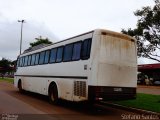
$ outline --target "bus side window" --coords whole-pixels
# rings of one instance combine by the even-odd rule
[[[91,43],[91,38],[87,38],[89,39],[85,39],[82,44],[81,55],[81,59],[84,60],[88,59],[90,57]]]
[[[52,50],[51,48],[50,57],[50,61],[48,62],[52,63],[55,63],[56,60],[57,48],[53,48]]]
[[[22,68],[24,66],[25,58],[26,57],[22,57]]]
[[[80,59],[81,49],[82,42],[76,42],[78,43],[74,43],[73,52],[72,59],[73,61],[78,60]]]
[[[31,65],[34,65],[35,61],[35,54],[33,54],[31,58]]]
[[[29,55],[28,60],[28,66],[32,65],[31,64],[31,55]]]
[[[69,44],[65,46],[64,48],[64,52],[63,61],[65,62],[73,60],[72,59],[72,54],[73,48],[73,44]]]
[[[44,51],[40,53],[39,62],[39,64],[43,64],[44,63],[45,51]]]
[[[20,67],[20,58],[18,58],[16,64],[16,68]]]
[[[35,65],[38,65],[39,58],[39,54],[38,52],[35,56]]]
[[[25,56],[24,65],[25,66],[27,66],[28,60],[28,56]]]
[[[44,62],[46,65],[49,61],[50,50],[46,50],[48,51],[45,51],[45,57]]]
[[[22,67],[22,57],[20,58],[19,67]]]
[[[58,47],[57,50],[56,62],[62,62],[63,52],[63,47]]]

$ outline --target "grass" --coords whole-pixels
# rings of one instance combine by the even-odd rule
[[[114,103],[125,106],[130,107],[137,108],[150,111],[156,112],[160,113],[160,95],[145,94],[141,93],[137,93],[137,98],[133,100],[118,101],[114,102]]]
[[[12,83],[13,83],[14,79],[15,78],[0,78],[0,81],[6,81]]]

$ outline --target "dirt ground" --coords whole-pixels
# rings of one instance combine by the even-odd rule
[[[156,95],[160,95],[160,86],[150,86],[142,85],[138,85],[137,90],[138,93],[143,93]]]
[[[14,115],[8,117],[15,117],[22,118],[17,120],[26,120],[30,119],[37,120],[65,120],[104,120],[120,120],[125,119],[129,116],[134,115],[140,116],[141,115],[130,111],[119,109],[107,106],[102,106],[94,105],[93,107],[89,108],[84,104],[80,104],[72,102],[62,101],[61,101],[59,105],[53,105],[49,104],[48,99],[48,97],[33,93],[27,92],[23,93],[23,94],[19,92],[18,91],[17,89],[13,87],[13,84],[5,82],[0,82],[0,120],[8,116],[6,115]]]

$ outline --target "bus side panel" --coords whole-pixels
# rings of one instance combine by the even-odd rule
[[[87,92],[87,83],[86,79],[80,79],[64,78],[49,78],[47,85],[49,89],[49,85],[53,82],[56,83],[58,91],[58,97],[65,100],[74,101],[82,101],[87,100],[88,95]]]
[[[42,94],[47,95],[48,95],[48,92],[49,86],[51,82],[55,82],[57,86],[59,98],[60,98],[73,101],[79,101],[86,100],[87,98],[87,94],[86,92],[88,87],[87,86],[88,82],[87,81],[90,77],[91,64],[90,63],[90,57],[89,59],[83,60],[81,59],[76,61],[72,61],[56,63],[51,63],[39,65],[28,66],[18,67],[17,72],[16,71],[17,76],[21,76],[22,80],[22,85],[25,90]],[[60,42],[52,46],[47,47],[37,50],[37,52],[39,52],[61,46],[79,41],[82,41],[86,39],[91,38],[93,33],[88,33],[90,34],[85,34],[81,36],[75,37],[70,40],[64,41],[65,42]],[[36,53],[35,52],[31,52],[31,53],[24,54],[21,56],[26,56],[32,54]],[[84,94],[80,94],[81,90],[85,90],[86,91],[82,93]],[[17,86],[17,79],[15,82],[15,86]],[[78,86],[82,87],[80,86],[84,86],[80,90]],[[74,91],[79,91],[79,95]],[[74,89],[74,86],[78,87],[76,88],[78,89]]]
[[[14,87],[18,88],[18,83],[19,77],[15,76],[14,79]]]
[[[46,95],[46,94],[48,91],[46,88],[46,86],[47,78],[37,77],[26,77],[28,78],[24,81],[28,81],[29,89],[29,90],[34,92],[37,93],[41,94]]]
[[[73,95],[72,97],[73,91],[73,83],[74,79],[70,79],[66,78],[68,79],[63,78],[59,78],[57,79],[56,77],[56,79],[57,83],[56,81],[58,92],[58,97],[62,99],[73,101]]]

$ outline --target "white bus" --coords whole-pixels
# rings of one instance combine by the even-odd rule
[[[57,42],[42,48],[29,51],[22,54],[18,57],[17,68],[14,79],[14,86],[20,89],[20,91],[24,90],[33,92],[49,96],[50,102],[55,103],[60,99],[72,101],[93,101],[120,99],[118,98],[127,99],[131,99],[136,97],[137,77],[137,69],[136,40],[129,36],[122,34],[106,30],[101,29],[98,29],[82,34],[73,37],[59,42]]]

